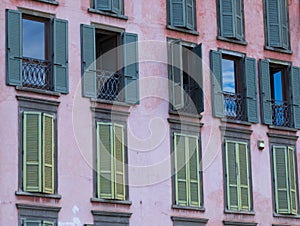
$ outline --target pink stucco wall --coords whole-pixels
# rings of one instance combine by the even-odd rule
[[[296,66],[300,66],[299,44],[300,24],[299,1],[289,0],[289,11],[292,55],[264,50],[263,1],[244,0],[245,16],[245,31],[247,47],[217,40],[216,0],[197,0],[197,28],[199,37],[166,29],[166,0],[145,1],[141,0],[125,0],[125,13],[128,17],[128,21],[89,13],[90,0],[59,0],[59,7],[30,0],[1,0],[0,5],[0,77],[0,121],[0,225],[17,225],[17,214],[16,203],[50,205],[62,207],[59,216],[60,226],[80,225],[93,222],[92,210],[131,212],[130,226],[172,226],[171,216],[177,216],[209,219],[207,226],[220,226],[224,220],[255,222],[262,226],[278,224],[300,225],[299,220],[273,217],[269,146],[267,134],[268,128],[261,124],[254,124],[249,128],[253,130],[251,137],[251,154],[253,190],[253,198],[255,215],[246,215],[224,214],[223,170],[222,165],[220,120],[212,117],[209,65],[209,50],[221,48],[247,53],[247,56],[257,58],[272,58],[290,61]],[[128,122],[128,135],[129,183],[133,185],[129,188],[130,206],[111,204],[92,203],[90,199],[93,194],[93,177],[91,165],[92,145],[92,117],[89,100],[82,98],[80,82],[81,76],[80,24],[89,24],[93,22],[125,28],[128,32],[138,33],[141,43],[139,47],[140,67],[140,86],[141,104],[131,107]],[[205,212],[171,209],[172,197],[169,127],[167,120],[168,112],[167,54],[165,41],[167,37],[178,38],[197,43],[203,43],[205,110],[201,121],[204,125],[201,130],[204,165],[203,182]],[[19,7],[56,14],[57,18],[69,20],[69,94],[58,97],[20,91],[5,84],[5,9],[15,9]],[[59,200],[33,197],[15,196],[18,186],[18,103],[15,95],[20,95],[60,101],[58,112],[58,193],[63,197]],[[264,140],[266,148],[262,151],[257,150],[257,140]],[[299,139],[297,145],[297,157],[300,161]]]

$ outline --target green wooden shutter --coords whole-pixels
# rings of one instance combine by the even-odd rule
[[[242,0],[237,0],[233,3],[235,3],[235,34],[235,38],[239,40],[243,40],[244,38],[244,30],[243,11],[243,5]]]
[[[190,62],[191,75],[190,75],[195,82],[194,89],[195,87],[195,92],[192,93],[191,98],[193,100],[198,113],[200,113],[204,111],[204,104],[203,85],[203,77],[202,58],[202,45],[200,44],[196,46],[195,46],[192,51]]]
[[[260,84],[260,91],[261,103],[261,107],[262,117],[263,123],[270,125],[272,124],[272,112],[271,93],[270,75],[269,68],[269,62],[266,60],[259,60],[259,68],[260,80],[259,78]]]
[[[115,199],[121,200],[125,200],[126,196],[124,195],[126,194],[125,187],[125,166],[124,145],[124,129],[122,125],[120,125],[114,124],[114,158],[115,162],[114,166],[115,174]]]
[[[268,41],[268,45],[269,45],[273,47],[281,47],[282,45],[281,32],[281,27],[280,8],[280,1],[284,1],[282,0],[266,0],[266,4],[267,24]]]
[[[66,20],[56,19],[56,17],[53,21],[54,25],[54,33],[53,42],[54,48],[53,46],[54,52],[53,73],[53,75],[54,91],[63,93],[67,93],[69,92],[68,83],[68,23]]]
[[[195,28],[195,4],[194,0],[186,0],[186,27],[191,30],[194,30]]]
[[[199,152],[198,141],[197,137],[187,137],[188,141],[188,168],[188,172],[189,178],[188,176],[189,186],[189,205],[195,207],[200,207],[200,182],[199,171],[200,173],[199,166]]]
[[[82,88],[83,96],[86,97],[96,98],[96,64],[96,43],[95,39],[96,37],[95,32],[95,28],[94,26],[84,25],[82,23],[81,28],[81,38],[82,70]]]
[[[290,194],[290,198],[291,214],[293,214],[297,215],[298,213],[298,206],[297,187],[297,179],[296,174],[295,157],[294,148],[290,147],[288,147],[288,151],[289,175],[289,184]]]
[[[23,187],[24,191],[29,192],[41,192],[41,173],[42,169],[41,168],[42,164],[41,151],[41,112],[24,112],[23,125],[23,167]]]
[[[23,225],[26,226],[42,226],[42,221],[38,220],[24,220]]]
[[[46,193],[53,194],[54,192],[54,116],[49,114],[43,114],[43,192]]]
[[[236,37],[235,36],[235,15],[234,0],[220,0],[220,11],[221,35],[225,37],[232,38]]]
[[[290,213],[290,204],[289,191],[288,184],[289,186],[288,177],[288,165],[287,151],[285,146],[274,146],[273,149],[273,159],[274,169],[275,189],[276,211],[277,213],[286,214]]]
[[[222,53],[217,51],[216,51],[211,50],[210,55],[211,75],[212,89],[213,113],[215,117],[224,117],[224,99],[222,91]]]
[[[184,27],[186,23],[186,22],[185,2],[184,0],[169,0],[170,2],[170,22],[172,26]]]
[[[22,46],[22,36],[23,38],[22,29],[22,13],[18,11],[14,10],[6,10],[6,21],[7,43],[7,48],[6,77],[6,83],[9,85],[22,86],[22,57],[23,53]]]
[[[245,58],[245,70],[246,90],[246,99],[247,111],[248,121],[250,122],[257,123],[258,121],[257,99],[257,95],[256,76],[256,60],[253,58]]]
[[[124,70],[125,82],[124,80],[125,85],[124,90],[125,88],[125,100],[127,103],[134,104],[138,104],[139,102],[139,74],[138,53],[138,36],[137,34],[127,33],[124,32],[122,35],[123,40],[124,52]]]
[[[50,221],[43,221],[43,226],[54,226],[55,225],[54,222]]]
[[[250,211],[251,206],[250,191],[250,182],[249,167],[248,148],[246,143],[237,143],[238,153],[237,151],[238,157],[238,178],[239,186],[238,190],[239,196],[239,210]]]
[[[300,89],[300,68],[298,67],[292,66],[291,69],[291,81],[290,85],[292,93],[292,101],[293,107],[292,105],[293,111],[294,128],[300,129]]]
[[[117,14],[121,14],[122,12],[123,0],[112,0],[112,12]]]
[[[282,48],[287,49],[289,49],[289,29],[288,10],[287,1],[285,0],[281,0],[280,3],[281,21],[281,26],[282,44]]]
[[[225,145],[226,151],[226,174],[227,194],[227,205],[229,210],[238,210],[239,203],[238,190],[238,182],[237,175],[238,177],[237,160],[236,145],[234,142],[226,141]]]
[[[175,133],[174,136],[174,144],[175,164],[175,183],[176,197],[175,204],[178,205],[183,206],[187,206],[188,204],[188,190],[187,171],[187,167],[186,162],[187,164],[186,151],[185,153],[186,147],[186,141],[185,137]]]
[[[110,123],[97,123],[97,177],[98,197],[105,199],[110,199],[114,198],[114,188],[113,183],[114,179],[113,170],[113,146],[112,127]]]
[[[111,6],[112,0],[94,0],[95,2],[95,9],[107,11],[110,11],[112,8],[112,4]]]
[[[184,98],[183,79],[183,75],[182,54],[182,45],[181,40],[174,40],[176,41],[169,42],[170,52],[170,63],[169,61],[171,71],[170,72],[170,86],[169,84],[170,90],[170,100],[173,109],[178,110],[184,107]]]

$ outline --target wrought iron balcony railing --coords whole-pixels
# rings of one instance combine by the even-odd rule
[[[286,127],[290,127],[292,126],[291,115],[291,105],[286,101],[271,100],[272,106],[272,121],[273,125],[277,126]]]
[[[237,93],[223,92],[224,102],[224,113],[225,115],[228,119],[237,120],[243,121],[246,120],[245,114],[245,110],[244,99],[242,95]]]
[[[35,88],[40,89],[46,90],[50,90],[52,89],[51,62],[46,60],[42,60],[30,58],[23,57],[22,60],[22,65],[23,87]]]
[[[123,84],[123,78],[124,76],[117,72],[113,72],[102,70],[96,70],[97,78],[97,98],[100,99],[111,101],[116,101],[114,100],[122,101],[122,98],[120,94]]]

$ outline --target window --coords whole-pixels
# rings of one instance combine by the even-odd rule
[[[99,10],[113,14],[119,14],[123,15],[124,13],[124,0],[93,0],[93,7],[94,9]]]
[[[278,145],[274,145],[272,148],[273,167],[275,202],[275,209],[276,213],[281,214],[285,214],[298,215],[298,207],[297,178],[296,165],[295,150],[293,146]]]
[[[258,122],[257,103],[256,73],[256,59],[247,57],[243,54],[222,50],[218,51],[211,51],[211,68],[213,99],[213,113],[215,117],[225,118],[232,120],[253,122],[254,123]]]
[[[198,114],[204,111],[204,106],[203,100],[202,81],[202,67],[201,48],[201,44],[197,45],[188,43],[185,43],[180,40],[171,40],[171,38],[168,42],[168,54],[169,64],[169,76],[170,84],[169,82],[170,94],[170,104],[171,102],[170,110],[175,111],[188,113],[193,114]]]
[[[127,199],[127,191],[125,180],[126,180],[125,169],[125,152],[124,133],[124,129],[123,125],[113,123],[97,122],[96,128],[97,130],[97,194],[97,198],[104,199],[123,200]]]
[[[244,41],[245,37],[244,36],[244,19],[243,0],[218,0],[219,4],[219,35],[221,38],[225,38],[231,40]]]
[[[265,24],[266,24],[265,28],[266,32],[266,46],[274,49],[285,50],[290,50],[289,24],[288,12],[288,8],[287,1],[285,0],[265,0],[265,9],[266,19]]]
[[[119,212],[112,212],[100,211],[96,211],[92,210],[92,213],[94,217],[94,224],[92,225],[99,226],[105,225],[114,226],[129,226],[129,222],[131,215],[131,213]]]
[[[262,114],[263,121],[265,124],[282,127],[291,127],[300,128],[300,106],[299,108],[300,100],[299,101],[300,94],[299,88],[300,76],[300,68],[292,66],[289,63],[279,62],[268,60],[260,60],[260,78]]]
[[[200,208],[202,204],[201,202],[202,198],[201,196],[200,171],[199,161],[200,157],[199,138],[195,136],[174,133],[174,165],[175,173],[174,171],[175,191],[175,205],[185,207],[193,207]]]
[[[83,81],[83,96],[87,97],[96,98],[100,100],[126,102],[130,104],[138,103],[139,99],[138,72],[138,56],[137,35],[121,31],[111,31],[103,29],[96,29],[95,26],[83,25],[81,27],[82,41],[82,59]]]
[[[169,8],[168,15],[168,23],[170,26],[182,29],[195,31],[196,29],[196,1],[194,0],[168,0],[168,10]]]
[[[171,218],[173,222],[173,226],[205,226],[208,221],[208,219],[194,218],[177,217],[172,216]]]
[[[249,169],[250,162],[248,146],[248,143],[229,140],[225,140],[225,160],[226,170],[225,174],[226,178],[226,190],[227,210],[238,211],[251,211],[251,202],[250,179],[250,167]]]
[[[51,19],[47,18],[28,15],[19,11],[9,10],[7,12],[7,84],[15,86],[32,88],[36,89],[53,91],[63,93],[68,93],[68,72],[67,21],[55,18]]]

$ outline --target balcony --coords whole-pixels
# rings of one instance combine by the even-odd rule
[[[245,108],[244,101],[244,97],[240,94],[237,93],[223,92],[224,102],[224,113],[227,119],[233,120],[244,121],[246,120]]]
[[[272,106],[272,122],[274,126],[286,127],[290,127],[292,126],[291,115],[291,105],[286,101],[271,100]]]
[[[22,86],[24,87],[40,89],[45,90],[52,90],[51,68],[52,66],[50,61],[31,58],[27,58],[23,57],[22,60],[22,79],[23,77]]]

